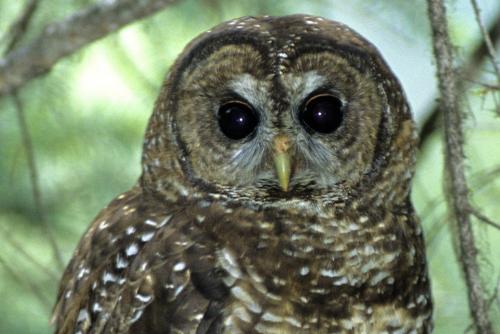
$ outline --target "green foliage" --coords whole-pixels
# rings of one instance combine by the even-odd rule
[[[20,93],[33,141],[46,221],[60,246],[65,262],[69,259],[80,237],[94,216],[116,195],[130,188],[140,175],[141,140],[157,93],[167,70],[186,43],[199,33],[224,20],[245,15],[263,14],[280,15],[298,12],[307,12],[349,22],[346,18],[357,17],[380,25],[379,35],[385,36],[395,25],[393,18],[402,26],[401,37],[409,36],[424,49],[430,49],[424,3],[420,2],[416,9],[407,3],[398,1],[374,2],[353,1],[349,5],[324,1],[297,2],[291,1],[260,1],[238,2],[226,0],[187,0],[92,44],[74,55],[59,62],[49,74],[29,83]],[[0,296],[0,333],[51,333],[48,322],[61,270],[55,263],[48,241],[35,210],[25,153],[13,102],[9,96],[0,99]],[[466,292],[453,246],[449,215],[446,209],[442,178],[443,164],[442,138],[438,131],[421,150],[413,194],[414,203],[423,221],[427,242],[435,304],[436,333],[461,333],[470,324]],[[473,191],[473,202],[488,216],[497,220],[500,215],[498,200],[500,196],[500,170],[499,121],[487,110],[493,106],[492,101],[476,94],[470,100],[475,118],[468,121],[467,140],[468,169]],[[500,231],[474,220],[481,253],[484,282],[489,292],[493,291],[500,269],[497,257],[500,252]],[[23,44],[35,37],[42,27],[88,6],[90,1],[57,1],[42,1]],[[0,0],[0,39],[22,7],[22,2]],[[385,51],[405,54],[397,49],[403,44],[395,42]],[[457,35],[469,29],[457,23],[454,30]],[[431,106],[415,110],[419,120]],[[429,87],[429,82],[423,77],[416,87]],[[479,35],[467,35],[469,43],[477,41]],[[498,300],[491,312],[499,312]],[[24,255],[23,251],[31,255],[37,264]],[[500,329],[499,318],[492,317]],[[431,63],[430,54],[426,62]]]

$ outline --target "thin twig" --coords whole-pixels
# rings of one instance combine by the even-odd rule
[[[495,300],[496,299],[498,298],[500,289],[500,275],[497,279],[494,291],[493,291],[491,296],[488,301],[488,307],[492,307],[491,306]]]
[[[35,208],[41,224],[42,229],[47,237],[55,259],[57,264],[61,270],[64,268],[64,263],[57,244],[54,237],[51,232],[44,215],[39,183],[38,175],[32,141],[24,113],[24,110],[20,99],[17,93],[13,93],[12,96],[16,109],[17,116],[24,148],[25,148],[26,156],[30,173],[30,178],[34,200]]]
[[[38,180],[38,176],[31,137],[26,121],[23,108],[17,92],[13,92],[12,96],[16,107],[16,111],[23,141],[26,152],[34,202],[38,217],[42,225],[42,229],[47,236],[51,245],[57,265],[61,268],[63,267],[62,259],[55,240],[44,217],[40,189]],[[10,52],[21,40],[24,36],[29,26],[38,5],[39,0],[29,0],[25,5],[18,19],[13,23],[9,29],[8,38],[10,38],[6,52]],[[39,267],[49,276],[56,279],[55,274],[40,264],[19,245],[13,239],[9,237],[7,241],[22,255],[31,262]]]
[[[5,38],[7,42],[6,53],[10,52],[18,43],[24,35],[35,12],[39,2],[38,0],[28,0],[20,14],[17,20],[11,25]]]
[[[486,168],[481,170],[477,172],[472,176],[477,184],[477,187],[483,187],[489,184],[491,184],[492,179],[496,178],[500,178],[500,165],[498,165],[491,168]]]
[[[500,90],[500,84],[494,84],[486,83],[476,80],[468,78],[463,78],[469,82],[476,84],[485,88],[489,90]]]
[[[57,61],[75,52],[84,46],[117,30],[130,23],[155,13],[171,4],[177,0],[116,0],[112,1],[104,0],[61,21],[48,25],[39,36],[28,45],[11,51],[0,62],[0,95],[11,93],[25,84],[30,80],[49,71]]]
[[[475,172],[471,177],[471,183],[475,193],[476,193],[486,186],[491,184],[491,178],[497,177],[500,172],[500,166],[496,166],[496,167]],[[426,237],[426,246],[429,248],[434,242],[437,236],[446,225],[446,222],[450,220],[447,213],[444,217],[440,216],[434,219],[436,220],[426,230],[427,239]],[[442,199],[441,195],[439,195],[429,199],[420,216],[423,221],[428,221],[430,216],[442,203]],[[432,256],[432,252],[430,252],[428,256]]]
[[[0,266],[4,268],[4,269],[14,280],[20,284],[26,285],[33,293],[44,307],[45,310],[50,310],[51,302],[41,293],[42,289],[33,283],[33,280],[27,279],[26,280],[24,276],[17,274],[15,270],[0,256]]]
[[[500,84],[500,68],[496,60],[496,51],[489,34],[485,27],[480,14],[480,9],[478,5],[476,0],[470,0],[473,8],[476,20],[481,32],[482,36],[487,47],[488,55],[491,62],[497,78],[498,83]]]
[[[478,251],[476,247],[470,219],[469,204],[469,191],[465,175],[463,144],[462,113],[460,106],[455,71],[453,67],[453,51],[449,37],[445,7],[442,0],[428,0],[428,10],[432,33],[433,46],[437,69],[441,99],[440,103],[444,121],[445,147],[445,164],[449,179],[451,203],[451,210],[457,223],[460,257],[468,292],[469,306],[477,333],[492,334],[493,330],[489,317],[484,292],[481,281],[477,259]]]
[[[11,247],[14,248],[18,255],[20,255],[28,261],[39,268],[46,274],[48,278],[55,280],[59,279],[59,275],[50,269],[42,265],[41,263],[25,250],[25,248],[12,237],[4,226],[0,225],[3,230],[1,234],[2,234],[4,240],[3,242],[10,244]]]
[[[488,51],[486,43],[481,39],[480,44],[479,42],[463,64],[458,72],[465,78],[471,78],[476,76],[486,57],[488,57]],[[420,139],[419,148],[422,149],[436,129],[441,128],[440,119],[440,112],[439,107],[437,104],[428,114],[424,121],[420,131]],[[494,46],[500,42],[500,12],[495,18],[491,26],[488,31]],[[459,91],[464,91],[464,80],[459,82]]]
[[[497,223],[487,217],[478,210],[476,208],[470,207],[472,208],[469,208],[470,213],[474,216],[480,221],[487,224],[500,230],[500,224]]]
[[[492,65],[498,84],[500,84],[500,69],[498,64],[496,60],[496,51],[489,34],[485,27],[480,14],[480,9],[478,5],[476,0],[471,0],[471,3],[474,10],[476,20],[481,32],[484,41],[487,49],[487,54],[490,61]],[[500,114],[500,110],[499,103],[497,99],[496,95],[492,95],[495,106],[496,112]]]

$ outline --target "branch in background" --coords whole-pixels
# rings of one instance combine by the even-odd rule
[[[496,285],[494,291],[493,291],[491,296],[488,301],[488,307],[491,307],[495,300],[499,298],[500,284],[500,276],[499,276],[496,282]]]
[[[500,165],[492,169],[486,170],[481,170],[471,175],[471,180],[472,188],[477,192],[481,191],[485,187],[492,184],[490,180],[500,176]],[[445,217],[439,217],[439,219],[435,219],[426,230],[426,245],[428,248],[433,245],[434,241],[438,238],[436,237],[447,224],[445,223],[451,219],[447,213]],[[427,204],[420,215],[422,221],[429,221],[429,218],[442,202],[443,198],[439,195],[428,200]],[[428,251],[428,256],[431,257],[433,253],[432,251]],[[473,208],[472,209],[472,213],[474,216],[474,210],[479,211]],[[482,215],[482,216],[491,221],[486,216]],[[493,222],[495,226],[500,224]]]
[[[4,245],[9,244],[13,248],[14,248],[18,255],[20,255],[23,257],[33,265],[39,268],[47,277],[49,279],[56,281],[59,279],[60,274],[55,272],[41,264],[41,263],[25,250],[25,247],[15,240],[4,226],[0,225],[1,230],[2,229],[1,233]]]
[[[459,71],[463,78],[473,78],[478,72],[483,63],[485,58],[488,57],[488,48],[485,41],[481,39],[481,42],[475,47],[470,56]],[[421,127],[419,148],[422,149],[436,129],[440,127],[439,122],[439,117],[440,113],[438,104],[432,111],[431,111]],[[487,32],[493,45],[500,43],[500,13],[494,20],[492,25]],[[462,92],[465,88],[464,86],[465,80],[461,80],[459,83],[459,92]]]
[[[474,10],[476,20],[480,29],[482,36],[487,48],[489,58],[492,65],[497,78],[497,81],[500,85],[500,69],[495,59],[496,51],[489,34],[485,27],[480,15],[480,10],[476,0],[471,0],[471,3]]]
[[[17,282],[26,285],[33,293],[46,310],[50,310],[51,303],[42,293],[43,289],[36,285],[31,279],[27,279],[23,276],[16,273],[0,255],[0,266]]]
[[[42,202],[38,176],[31,136],[27,124],[22,104],[17,92],[14,90],[12,94],[15,106],[22,139],[26,154],[30,176],[30,182],[32,186],[32,191],[36,212],[43,231],[49,241],[56,263],[61,270],[64,268],[62,257],[54,237],[45,219]],[[29,0],[25,5],[18,19],[13,23],[8,31],[7,38],[10,39],[6,51],[8,53],[19,43],[24,36],[28,28],[38,5],[38,0]],[[25,252],[19,252],[34,263],[34,259]],[[14,244],[13,240],[10,240]]]
[[[439,105],[436,105],[428,115],[425,119],[421,127],[419,135],[419,151],[421,151],[431,137],[432,134],[438,129],[442,127],[439,110]]]
[[[495,288],[491,296],[488,301],[488,308],[491,308],[492,305],[499,296],[500,282],[500,277],[498,277]],[[471,324],[465,329],[465,333],[467,333],[471,331],[473,327],[473,324]]]
[[[478,81],[471,79],[467,79],[471,82],[481,86],[485,88],[486,89],[494,91],[496,90],[500,91],[500,84],[496,85],[494,84],[486,83]]]
[[[459,102],[459,91],[457,85],[456,75],[453,65],[453,53],[448,31],[446,12],[443,0],[428,0],[428,11],[431,27],[434,53],[436,61],[440,95],[440,108],[443,114],[445,142],[445,164],[449,179],[451,203],[451,210],[456,221],[459,244],[460,259],[468,291],[469,307],[477,333],[493,334],[484,291],[482,286],[477,259],[477,250],[471,224],[469,193],[465,175],[463,145],[462,113]]]
[[[23,9],[18,19],[11,25],[5,38],[6,42],[7,42],[6,53],[10,52],[17,44],[24,35],[35,12],[39,2],[38,0],[28,0]]]
[[[177,0],[112,0],[114,1],[104,0],[99,3],[62,21],[51,24],[28,46],[13,50],[0,60],[0,96],[13,92],[25,84],[30,80],[49,71],[58,60],[75,52],[84,46],[115,31],[132,22],[153,14]]]
[[[24,113],[24,109],[16,91],[12,95],[16,109],[17,116],[24,148],[25,148],[28,165],[30,173],[30,178],[32,186],[32,190],[37,214],[41,223],[42,229],[49,241],[56,262],[60,269],[64,269],[64,263],[56,241],[49,228],[44,215],[37,170],[31,136],[28,127]]]
[[[481,32],[481,34],[486,45],[488,57],[492,65],[494,74],[495,74],[497,81],[496,79],[497,84],[500,84],[500,69],[498,64],[495,58],[496,53],[495,48],[487,31],[482,20],[480,13],[480,9],[478,5],[476,0],[471,0],[471,2],[474,12],[476,20]],[[493,100],[495,104],[495,108],[496,112],[500,115],[500,109],[498,101],[495,94],[493,96]]]
[[[472,208],[469,208],[470,213],[482,222],[487,224],[500,230],[500,224],[497,223],[487,217],[478,210],[474,208],[470,207]]]

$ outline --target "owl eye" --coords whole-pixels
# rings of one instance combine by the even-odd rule
[[[218,114],[218,120],[221,131],[229,138],[236,140],[245,138],[253,132],[258,123],[258,119],[254,110],[248,105],[242,102],[231,102],[222,105],[219,109]]]
[[[308,100],[299,115],[299,119],[307,128],[317,132],[326,134],[331,133],[337,129],[341,125],[343,118],[342,101],[337,97],[330,95],[316,95]]]

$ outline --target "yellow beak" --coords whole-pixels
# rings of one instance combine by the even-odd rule
[[[291,172],[291,159],[289,151],[290,147],[290,141],[288,137],[284,135],[279,135],[274,138],[274,162],[277,176],[281,187],[284,192],[288,191],[289,184]]]

